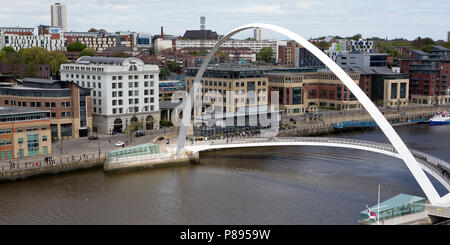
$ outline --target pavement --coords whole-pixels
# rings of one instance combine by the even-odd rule
[[[76,159],[87,157],[91,158],[94,157],[98,157],[100,152],[101,156],[110,151],[121,148],[114,145],[118,141],[126,142],[126,146],[132,146],[147,143],[153,143],[154,139],[168,133],[173,135],[171,141],[171,142],[175,142],[175,135],[179,132],[172,128],[170,129],[148,130],[145,136],[135,137],[135,135],[129,135],[122,133],[114,135],[99,134],[95,136],[99,138],[95,140],[90,140],[86,137],[75,139],[70,139],[54,142],[52,144],[52,155],[45,155],[30,157],[25,157],[20,159],[16,159],[0,161],[0,170],[10,170],[10,163],[13,162],[16,168],[18,164],[20,168],[33,165],[36,163],[44,164],[46,156],[52,156],[57,165],[60,161],[60,160],[65,161],[75,158]],[[158,142],[162,145],[161,150],[164,150],[166,146],[166,139],[162,142]]]

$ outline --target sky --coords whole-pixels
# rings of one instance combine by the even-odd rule
[[[68,31],[86,31],[92,27],[105,29],[110,32],[121,31],[132,31],[152,34],[160,34],[160,26],[164,26],[164,34],[183,35],[186,29],[199,29],[200,23],[200,16],[206,16],[206,29],[210,29],[222,35],[241,25],[257,22],[268,23],[278,25],[288,29],[308,39],[321,36],[334,35],[345,37],[360,33],[365,38],[375,37],[386,38],[404,38],[412,40],[418,37],[430,37],[436,40],[447,40],[447,33],[450,29],[450,0],[332,0],[281,0],[275,1],[259,0],[127,0],[60,0],[59,2],[66,5]],[[0,26],[11,26],[34,27],[40,24],[50,25],[50,5],[56,1],[44,0],[0,0]],[[263,30],[263,38],[268,39],[287,39],[273,32]],[[245,38],[253,35],[250,30],[237,34],[236,38]]]

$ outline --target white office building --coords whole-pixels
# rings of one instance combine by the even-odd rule
[[[108,134],[114,132],[123,132],[128,125],[133,122],[142,122],[143,128],[147,130],[155,128],[159,125],[160,118],[159,111],[159,70],[158,66],[145,64],[139,59],[135,58],[117,58],[95,57],[82,56],[73,64],[62,64],[60,71],[62,80],[72,81],[83,87],[91,88],[93,115],[93,131],[101,133]]]
[[[64,31],[67,31],[67,21],[66,6],[62,4],[58,3],[53,4],[55,5],[51,5],[51,25],[56,27],[60,27],[63,28]]]

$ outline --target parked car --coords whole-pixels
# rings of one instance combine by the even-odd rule
[[[162,136],[161,135],[158,139],[159,141],[164,140],[164,137]]]
[[[96,140],[99,138],[96,136],[89,136],[88,139],[91,140]]]
[[[136,137],[145,136],[146,135],[145,131],[136,131],[135,137],[136,135]]]
[[[170,142],[169,138],[168,140],[167,138],[166,144],[169,144]]]
[[[115,146],[120,147],[124,147],[125,145],[125,143],[121,141],[117,141],[115,144]]]

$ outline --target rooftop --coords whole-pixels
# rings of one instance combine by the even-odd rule
[[[380,209],[379,211],[380,213],[387,210],[406,205],[413,203],[424,201],[426,200],[426,198],[415,196],[410,195],[401,193],[402,194],[400,194],[380,203]],[[378,205],[373,205],[375,206],[370,207],[371,211],[377,211],[378,207]],[[364,210],[359,213],[363,214],[367,214],[367,210]]]
[[[198,40],[199,39],[209,39],[218,40],[218,36],[217,33],[210,30],[187,30],[183,36],[183,38]]]

